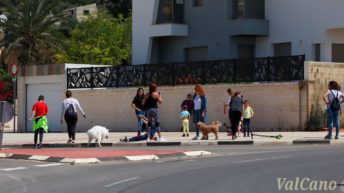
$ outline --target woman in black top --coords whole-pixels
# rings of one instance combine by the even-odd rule
[[[232,124],[231,128],[232,130],[232,138],[233,140],[237,138],[237,135],[236,135],[243,110],[243,100],[240,92],[235,92],[234,97],[233,95],[229,104],[229,114],[230,120]]]
[[[157,85],[153,83],[153,84],[150,85],[149,89],[149,93],[146,94],[143,100],[143,104],[148,120],[149,123],[148,124],[147,133],[150,133],[150,130],[152,126],[155,126],[158,134],[159,140],[159,141],[163,141],[166,140],[162,138],[161,135],[160,124],[159,120],[158,105],[157,103],[162,103],[162,98],[159,92],[157,92]],[[148,136],[147,141],[150,141],[150,137],[149,138]]]
[[[142,128],[146,125],[142,123],[144,122],[140,116],[141,115],[145,116],[145,112],[143,108],[142,103],[144,96],[144,90],[142,88],[138,88],[137,93],[133,100],[131,104],[131,107],[135,109],[135,111],[138,121],[137,134],[138,138],[141,134],[141,131],[145,128]]]

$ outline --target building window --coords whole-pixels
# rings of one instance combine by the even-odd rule
[[[233,19],[244,18],[249,18],[264,19],[265,17],[265,0],[233,0],[232,3],[232,17]]]
[[[90,11],[88,10],[83,10],[83,14],[85,15],[89,15],[90,13]]]
[[[332,44],[332,62],[342,62],[340,63],[344,62],[344,44]]]
[[[281,43],[273,44],[274,50],[274,56],[278,57],[279,56],[291,56],[292,50],[291,42],[286,42],[288,43]]]
[[[159,3],[157,20],[156,22],[157,24],[166,23],[184,23],[184,0],[160,0]]]
[[[196,7],[202,7],[203,5],[203,0],[193,0],[193,6]]]
[[[320,58],[321,54],[321,49],[320,44],[314,44],[314,60],[316,61],[320,61],[321,60],[321,56]]]

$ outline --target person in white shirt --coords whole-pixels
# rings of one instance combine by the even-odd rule
[[[327,111],[326,109],[327,115],[327,123],[328,133],[325,137],[325,139],[332,139],[332,132],[333,124],[335,124],[336,130],[336,134],[335,139],[339,139],[340,120],[340,104],[344,102],[344,98],[343,94],[340,90],[340,85],[335,81],[330,81],[328,87],[329,88],[325,93],[323,96],[323,100],[324,102],[327,106]]]
[[[66,99],[63,100],[61,111],[61,124],[63,124],[63,118],[64,118],[67,125],[67,128],[69,140],[68,139],[67,143],[75,143],[75,139],[76,127],[78,119],[77,109],[79,109],[85,119],[86,119],[86,116],[83,110],[80,105],[79,101],[77,99],[73,98],[72,97],[72,92],[68,90],[66,92]]]

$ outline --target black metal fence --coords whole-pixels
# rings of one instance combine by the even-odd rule
[[[251,82],[270,82],[287,81],[304,80],[304,65],[305,55],[298,55],[296,56],[274,57],[268,57],[243,60],[232,59],[228,60],[193,62],[162,64],[139,65],[104,67],[72,68],[67,69],[67,89],[88,88],[119,87],[148,86],[152,81],[160,85],[180,85],[201,83],[202,84],[230,83]]]

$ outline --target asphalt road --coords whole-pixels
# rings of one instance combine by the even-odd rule
[[[344,192],[338,184],[344,184],[344,151],[342,146],[314,146],[210,146],[202,147],[202,150],[207,150],[215,152],[215,156],[191,159],[175,160],[163,160],[151,162],[138,162],[132,163],[114,162],[86,165],[67,165],[38,162],[14,160],[0,160],[0,193],[67,193],[92,193],[96,192],[127,193],[234,193],[260,193],[289,192]],[[310,191],[316,187],[317,191]]]

